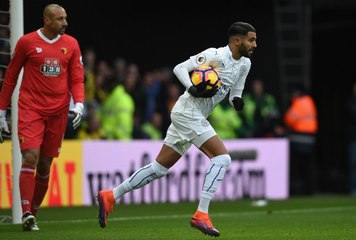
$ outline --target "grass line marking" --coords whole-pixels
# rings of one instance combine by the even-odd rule
[[[328,212],[345,211],[356,210],[356,206],[343,206],[345,207],[340,206],[340,207],[313,208],[305,209],[299,209],[277,210],[272,210],[272,214],[298,214],[320,212]],[[172,215],[167,215],[145,216],[119,217],[109,217],[109,222],[122,221],[126,221],[149,220],[155,220],[174,219],[189,218],[193,215],[181,214],[176,214]],[[230,216],[253,215],[264,215],[268,213],[269,209],[261,211],[250,211],[227,213],[212,213],[211,216],[214,217],[226,217]],[[65,220],[57,220],[43,221],[39,220],[38,222],[42,224],[43,223],[47,224],[66,223],[81,223],[98,221],[97,217],[92,219],[87,219]]]

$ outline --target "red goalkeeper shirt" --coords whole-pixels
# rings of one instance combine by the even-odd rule
[[[18,103],[20,108],[30,108],[44,114],[50,114],[68,111],[71,94],[75,102],[84,102],[84,73],[80,48],[76,39],[66,34],[58,35],[55,39],[49,40],[38,30],[21,37],[16,45],[15,50],[7,70],[0,94],[0,109],[6,110],[10,103],[12,94],[17,83],[19,73],[22,67],[24,68]]]

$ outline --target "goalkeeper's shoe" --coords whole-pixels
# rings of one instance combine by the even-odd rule
[[[204,213],[197,210],[191,220],[191,226],[199,230],[204,234],[216,237],[220,236],[220,232],[214,227],[208,214],[209,213]]]
[[[23,230],[26,231],[38,231],[39,229],[37,225],[35,216],[30,212],[24,212],[26,213],[22,216],[22,220]]]
[[[101,190],[103,191],[99,191],[97,198],[98,198],[99,210],[99,212],[98,217],[100,226],[103,228],[106,226],[109,212],[113,211],[113,206],[114,208],[115,201],[112,190]]]

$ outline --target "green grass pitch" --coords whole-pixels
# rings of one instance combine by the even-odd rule
[[[222,233],[218,239],[230,240],[234,239],[241,240],[247,239],[262,240],[300,240],[316,240],[320,239],[341,240],[356,240],[356,197],[346,196],[336,196],[295,197],[280,201],[268,201],[267,206],[259,207],[251,206],[251,200],[245,199],[233,201],[213,201],[210,205],[210,215],[215,226]],[[190,227],[189,221],[198,203],[187,202],[183,203],[138,205],[116,205],[113,213],[109,214],[108,225],[104,228],[100,228],[97,218],[98,207],[42,208],[37,216],[40,232],[22,232],[22,225],[9,223],[0,223],[0,239],[8,240],[13,239],[60,240],[71,239],[99,240],[118,239],[122,240],[171,239],[213,239]],[[11,216],[11,209],[0,209],[0,216]]]

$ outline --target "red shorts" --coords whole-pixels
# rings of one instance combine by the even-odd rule
[[[20,146],[21,150],[28,149],[40,149],[41,154],[50,157],[58,157],[62,143],[67,124],[68,116],[68,112],[59,113],[59,114],[50,116],[41,114],[33,110],[19,108],[18,113],[18,134]]]

